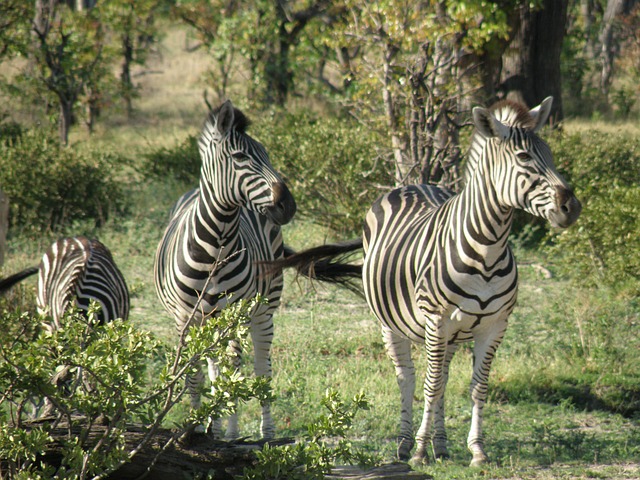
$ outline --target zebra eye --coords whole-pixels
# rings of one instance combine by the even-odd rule
[[[250,163],[251,159],[245,153],[241,151],[236,151],[238,152],[232,152],[231,155],[235,162],[241,165],[247,165]]]
[[[532,157],[529,153],[525,151],[520,151],[522,152],[518,152],[516,155],[519,159],[524,161],[528,161],[532,159]]]

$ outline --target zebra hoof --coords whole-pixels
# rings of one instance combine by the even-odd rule
[[[430,464],[428,456],[424,454],[420,454],[416,453],[411,458],[409,462],[410,465],[415,466],[424,466]]]
[[[397,456],[400,461],[408,461],[411,457],[411,451],[413,447],[414,442],[412,440],[404,439],[399,439],[398,442],[397,452]]]
[[[488,458],[485,454],[481,452],[473,455],[473,459],[470,463],[470,467],[476,467],[484,465],[490,462]]]
[[[436,461],[445,461],[450,459],[450,454],[447,452],[449,451],[441,451],[435,453],[435,457]]]

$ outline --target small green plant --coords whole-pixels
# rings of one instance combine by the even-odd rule
[[[296,444],[272,447],[267,444],[257,454],[257,465],[246,469],[242,478],[246,480],[276,480],[280,479],[319,480],[325,478],[337,461],[364,466],[372,466],[379,463],[380,459],[356,449],[346,438],[358,410],[368,410],[369,406],[363,394],[356,395],[350,404],[345,403],[336,391],[328,389],[321,403],[328,410],[307,427],[307,432]]]

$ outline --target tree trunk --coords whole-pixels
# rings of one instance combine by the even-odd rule
[[[523,2],[519,10],[519,25],[509,46],[503,56],[500,91],[502,95],[530,106],[538,105],[545,97],[552,95],[554,99],[550,120],[554,123],[563,120],[563,109],[562,105],[560,59],[567,15],[568,0],[543,0],[541,9],[531,10],[528,2]]]
[[[59,131],[59,135],[61,143],[66,146],[68,145],[68,137],[69,131],[73,121],[73,107],[74,101],[59,96],[60,106]]]
[[[614,66],[614,60],[618,53],[619,46],[615,33],[615,23],[617,18],[624,14],[628,13],[638,0],[608,0],[605,12],[604,13],[599,38],[601,47],[600,58],[602,66],[600,80],[600,87],[602,92],[606,95],[608,94],[612,79]]]
[[[131,78],[131,65],[133,61],[133,43],[129,33],[122,36],[122,44],[123,60],[121,74],[121,86],[126,107],[127,117],[131,118],[133,109],[132,108],[132,104],[133,86]]]
[[[0,267],[2,267],[4,260],[4,256],[6,248],[6,237],[8,229],[9,203],[9,199],[0,189]]]
[[[410,183],[409,176],[411,172],[413,165],[405,161],[403,142],[399,130],[395,110],[393,94],[391,89],[392,75],[391,69],[393,60],[398,51],[394,46],[387,42],[382,53],[383,59],[383,76],[382,97],[392,149],[394,164],[395,180],[396,186],[401,186]]]

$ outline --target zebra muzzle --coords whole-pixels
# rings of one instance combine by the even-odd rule
[[[283,225],[288,223],[292,219],[296,212],[297,206],[293,196],[286,185],[281,182],[276,182],[272,184],[272,192],[273,204],[265,209],[268,217],[275,223],[279,225]]]
[[[575,222],[581,213],[582,207],[581,203],[570,189],[559,185],[556,189],[556,206],[550,213],[549,220],[554,227],[563,228],[567,228]]]

